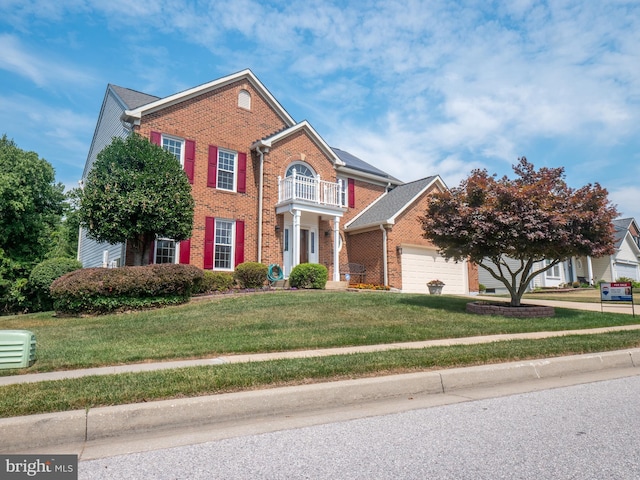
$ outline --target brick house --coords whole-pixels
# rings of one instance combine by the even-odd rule
[[[190,263],[205,269],[232,271],[240,262],[249,261],[281,265],[286,277],[294,266],[307,262],[326,265],[331,280],[344,279],[344,264],[353,263],[364,265],[366,283],[385,284],[403,291],[427,293],[425,282],[437,277],[446,282],[444,293],[466,293],[477,290],[477,270],[466,263],[446,262],[429,242],[422,238],[418,217],[423,214],[428,194],[446,188],[438,175],[406,184],[349,153],[329,146],[307,121],[296,122],[249,69],[163,98],[108,84],[82,178],[87,176],[98,153],[116,136],[123,137],[136,133],[172,152],[183,166],[191,184],[195,203],[193,235],[183,243],[158,237],[149,261]],[[130,265],[126,246],[99,243],[89,239],[81,228],[78,256],[84,267]]]

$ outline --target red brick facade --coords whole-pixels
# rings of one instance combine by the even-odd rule
[[[425,211],[429,194],[438,184],[402,210],[392,225],[386,225],[386,266],[384,251],[384,234],[379,226],[361,231],[344,231],[345,226],[392,187],[401,183],[359,173],[345,165],[308,124],[296,124],[252,75],[237,75],[235,80],[167,98],[128,113],[135,132],[147,138],[159,134],[195,143],[192,190],[195,201],[194,225],[188,252],[189,263],[201,267],[211,264],[211,249],[207,250],[207,223],[213,218],[240,222],[243,226],[243,261],[260,261],[265,264],[283,264],[285,249],[294,238],[285,236],[285,230],[290,230],[295,217],[279,200],[278,177],[284,178],[291,164],[301,163],[311,168],[317,177],[328,182],[348,181],[353,206],[305,210],[301,217],[314,236],[313,254],[316,261],[328,267],[330,279],[334,277],[334,220],[339,217],[341,244],[338,264],[359,263],[366,267],[366,283],[384,284],[387,272],[388,285],[402,290],[402,270],[399,251],[400,245],[430,246],[423,238],[419,218]],[[246,185],[242,191],[221,190],[211,184],[209,158],[211,149],[217,147],[246,156]],[[245,108],[239,100],[240,93],[249,92],[251,108]],[[470,266],[469,285],[471,290],[477,289],[477,275]],[[262,165],[262,213],[259,209],[261,161]],[[260,218],[262,233],[258,239]]]

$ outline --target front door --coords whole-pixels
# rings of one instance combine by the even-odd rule
[[[284,275],[288,278],[292,268],[299,263],[318,263],[318,230],[316,226],[310,225],[301,226],[300,231],[300,247],[299,252],[300,258],[297,264],[293,257],[293,248],[294,234],[292,224],[285,222],[283,241],[283,253]]]
[[[309,229],[300,229],[300,263],[309,263]]]

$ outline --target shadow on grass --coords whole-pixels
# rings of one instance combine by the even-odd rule
[[[474,300],[472,299],[446,295],[409,295],[405,294],[398,303],[429,308],[442,310],[459,313],[466,313],[466,304]]]

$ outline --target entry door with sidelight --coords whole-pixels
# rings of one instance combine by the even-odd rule
[[[318,263],[318,243],[317,228],[306,226],[300,228],[300,258],[298,263]],[[293,250],[293,241],[294,237],[293,232],[293,226],[290,224],[285,224],[284,232],[283,245],[284,249],[283,253],[284,273],[285,277],[288,277],[294,265]]]

